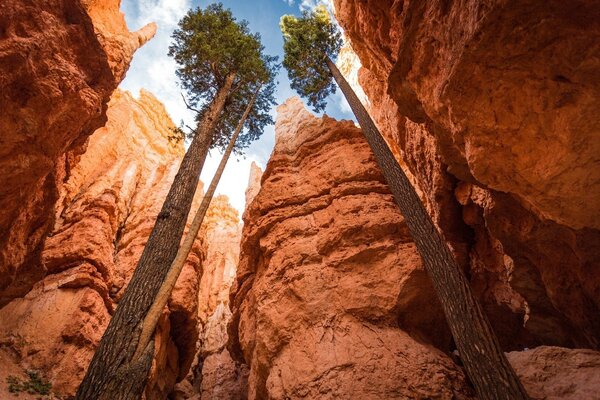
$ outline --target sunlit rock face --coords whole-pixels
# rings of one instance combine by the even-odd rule
[[[474,289],[482,301],[503,346],[508,350],[541,345],[599,348],[600,344],[600,213],[600,114],[596,111],[600,100],[599,60],[600,6],[592,2],[538,2],[472,1],[454,2],[436,1],[370,0],[366,1],[336,0],[336,15],[363,67],[355,75],[368,98],[366,106],[402,164],[408,167],[432,217],[469,275]]]
[[[161,103],[148,92],[142,91],[138,101],[128,93],[116,91],[109,104],[107,123],[90,137],[86,150],[69,174],[69,179],[61,186],[55,211],[54,225],[41,253],[40,267],[48,273],[25,296],[14,299],[0,310],[0,351],[9,361],[10,368],[16,371],[27,369],[37,370],[51,382],[54,391],[61,395],[73,395],[80,382],[103,332],[131,277],[184,153],[183,143],[171,140],[174,126]],[[197,310],[198,277],[203,251],[202,239],[198,239],[180,277],[168,307],[161,319],[156,337],[155,357],[146,392],[147,399],[164,399],[177,381],[185,376],[193,360],[198,331]],[[200,192],[195,201],[195,207],[201,198]]]
[[[54,206],[60,194],[61,186],[77,163],[79,156],[84,152],[88,136],[105,123],[107,103],[112,93],[123,78],[134,52],[154,35],[155,27],[153,23],[136,32],[129,32],[119,8],[120,1],[47,0],[6,1],[0,4],[0,164],[0,306],[12,298],[26,293],[46,273],[40,266],[40,256],[44,240],[53,227]]]
[[[257,399],[435,398],[471,398],[463,373],[445,354],[424,342],[428,340],[446,346],[449,338],[440,308],[404,222],[360,131],[351,121],[336,121],[328,117],[316,118],[307,111],[298,98],[292,98],[278,108],[275,149],[262,176],[260,189],[246,209],[237,277],[232,293],[233,316],[229,328],[229,352],[249,365],[248,398]]]

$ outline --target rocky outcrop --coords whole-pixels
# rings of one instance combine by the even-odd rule
[[[396,206],[360,130],[350,121],[338,122],[326,116],[321,119],[311,115],[296,97],[278,108],[275,148],[261,180],[261,188],[246,209],[237,277],[232,294],[233,317],[229,327],[230,341],[228,347],[237,360],[249,365],[248,398],[260,399],[435,398],[472,398],[461,369],[446,355],[426,342],[435,341],[441,347],[448,346],[450,336],[445,326],[442,313],[403,219]]]
[[[248,185],[245,192],[245,201],[246,207],[251,204],[254,199],[260,190],[261,184],[261,180],[263,172],[261,168],[254,162],[252,162],[250,167],[250,171],[249,176]]]
[[[548,2],[465,1],[461,2],[392,0],[335,0],[336,15],[363,67],[358,72],[346,67],[345,71],[367,93],[366,105],[399,160],[410,173],[438,227],[467,270],[476,293],[480,297],[504,347],[509,350],[546,345],[599,348],[600,326],[600,206],[599,115],[600,87],[598,55],[600,51],[600,8],[597,3],[552,1]]]
[[[569,349],[546,346],[541,346],[529,351],[507,353],[507,356],[533,400],[541,399],[556,400],[573,400],[586,399],[595,400],[600,399],[600,382],[598,378],[600,374],[600,352],[584,349]]]
[[[88,136],[105,123],[107,104],[112,93],[123,78],[134,52],[154,35],[155,25],[151,24],[136,32],[128,32],[123,15],[119,11],[120,0],[110,0],[99,2],[79,0],[35,0],[17,1],[7,0],[0,4],[0,129],[0,252],[0,306],[17,296],[23,295],[47,273],[40,265],[40,256],[45,239],[54,226],[54,206],[60,195],[62,186],[85,149]]]
[[[23,297],[14,299],[0,310],[0,351],[11,360],[13,367],[40,371],[51,383],[55,392],[62,395],[72,395],[80,382],[103,332],[134,270],[184,153],[183,143],[172,140],[174,126],[162,105],[150,93],[142,91],[138,101],[128,93],[116,91],[109,104],[107,124],[91,136],[85,152],[71,171],[58,196],[52,232],[46,240],[37,269],[47,271],[47,276],[41,280]],[[155,341],[155,357],[146,392],[147,399],[164,399],[178,381],[184,377],[192,364],[198,331],[197,308],[198,277],[203,251],[202,240],[198,239],[179,279],[166,311],[161,319]]]

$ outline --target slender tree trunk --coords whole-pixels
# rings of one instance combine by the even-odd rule
[[[102,400],[140,399],[152,360],[153,346],[151,342],[144,350],[144,356],[132,362],[132,357],[136,349],[142,321],[158,292],[177,253],[198,181],[199,176],[212,140],[213,132],[235,78],[235,74],[231,73],[227,78],[224,84],[217,93],[199,125],[197,133],[183,159],[178,172],[171,186],[137,266],[121,300],[102,338],[76,395],[77,400]]]
[[[147,314],[143,322],[141,334],[133,360],[137,360],[138,357],[142,355],[148,343],[151,338],[163,310],[167,303],[173,289],[191,250],[216,189],[233,149],[236,141],[251,110],[260,89],[259,87],[248,104],[231,138],[208,188],[196,213],[183,242],[180,247],[176,257],[172,264],[166,277],[155,300]]]
[[[417,194],[364,107],[350,86],[332,61],[327,57],[327,65],[346,98],[357,119],[408,226],[442,306],[454,339],[468,375],[475,387],[478,395],[482,400],[528,399],[526,392],[504,354],[486,316],[472,293],[469,282],[433,223]]]

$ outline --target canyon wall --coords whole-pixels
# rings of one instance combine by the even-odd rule
[[[600,140],[600,114],[596,111],[600,100],[600,5],[595,2],[475,1],[335,0],[336,15],[353,50],[346,49],[344,71],[356,88],[366,94],[363,100],[396,156],[414,181],[432,217],[470,277],[474,290],[480,298],[506,351],[545,344],[558,346],[600,348]],[[362,67],[348,60],[354,51]]]
[[[93,1],[81,0],[7,0],[0,3],[0,121],[0,273],[0,306],[25,293],[46,274],[39,260],[45,239],[54,226],[54,207],[60,195],[61,187],[85,150],[88,136],[105,123],[107,104],[112,93],[123,78],[134,52],[155,34],[156,25],[150,24],[136,32],[128,32],[123,15],[119,11],[120,0]]]
[[[184,153],[183,143],[172,140],[174,126],[164,108],[149,92],[141,91],[139,101],[126,92],[116,91],[109,102],[107,123],[89,138],[86,151],[70,171],[68,180],[60,187],[53,217],[54,225],[41,252],[40,268],[47,273],[25,296],[14,299],[0,310],[0,352],[8,371],[18,376],[22,370],[37,370],[52,383],[53,391],[61,395],[72,395],[80,382],[103,332],[132,274],[156,219]],[[146,391],[147,399],[164,399],[178,380],[184,378],[193,362],[198,330],[198,315],[197,306],[200,266],[205,251],[200,237],[196,242],[179,279],[166,311],[161,318],[156,337],[155,358]],[[200,188],[194,202],[197,207],[201,198]],[[0,391],[5,390],[6,380],[2,379]]]
[[[248,380],[248,399],[320,398],[325,399],[376,398],[473,398],[461,369],[446,355],[426,342],[436,342],[441,347],[449,346],[450,335],[443,322],[443,315],[404,221],[395,204],[360,130],[350,121],[339,122],[327,117],[317,118],[307,112],[299,99],[292,98],[278,108],[275,148],[261,180],[260,190],[248,189],[249,203],[245,212],[239,265],[231,302],[233,314],[229,329],[229,350],[236,360],[246,362],[250,369]]]

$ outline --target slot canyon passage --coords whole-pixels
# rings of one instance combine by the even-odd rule
[[[336,62],[371,115],[465,273],[502,346],[531,399],[600,399],[600,1],[335,0],[332,5],[346,41]],[[238,185],[246,186],[246,208],[241,216],[226,196],[216,195],[155,332],[153,364],[144,389],[144,399],[476,399],[437,298],[410,233],[359,127],[354,122],[313,115],[296,96],[276,107],[275,146],[263,170],[255,164]],[[138,97],[118,87],[138,49],[152,39],[158,27],[152,23],[130,33],[118,0],[3,0],[0,11],[0,399],[72,398],[132,275],[185,152],[184,142],[171,140],[175,124],[156,95],[142,89]],[[15,391],[15,381],[48,385],[50,393]],[[203,184],[199,182],[192,211],[202,200]]]

